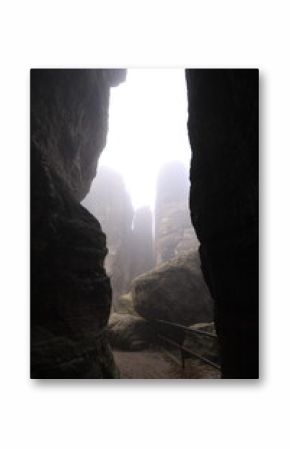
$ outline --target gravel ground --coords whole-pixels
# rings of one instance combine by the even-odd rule
[[[215,379],[220,378],[219,371],[198,360],[186,360],[185,366],[184,370],[163,351],[149,350],[136,352],[120,351],[113,350],[115,361],[120,371],[121,378],[124,379],[199,379],[207,379],[205,378]]]

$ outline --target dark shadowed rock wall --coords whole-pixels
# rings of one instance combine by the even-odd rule
[[[189,207],[189,180],[188,172],[183,164],[177,160],[166,164],[162,167],[158,176],[155,215],[155,233],[156,261],[157,265],[179,255],[187,253],[188,251],[197,249],[199,245],[194,229],[191,223]]]
[[[88,191],[95,174],[98,158],[106,141],[110,87],[124,80],[125,72],[121,70],[31,70],[31,378],[104,378],[116,376],[116,370],[104,332],[110,311],[111,297],[110,283],[104,269],[104,260],[106,253],[106,240],[99,223],[79,202]]]
[[[82,203],[100,222],[103,230],[106,234],[108,251],[105,261],[106,270],[111,279],[113,298],[113,303],[115,303],[121,294],[128,290],[131,279],[131,262],[132,240],[132,233],[133,209],[130,197],[125,188],[123,180],[120,174],[107,167],[100,167],[96,178],[89,193]]]
[[[216,327],[221,342],[222,374],[224,378],[258,378],[258,70],[186,70],[188,93],[188,130],[192,149],[190,206],[192,221],[201,244],[200,251],[203,272],[216,304]]]

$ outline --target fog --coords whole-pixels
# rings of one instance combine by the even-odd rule
[[[106,146],[99,160],[97,175],[83,204],[99,221],[107,238],[108,255],[105,262],[107,271],[111,279],[114,307],[118,308],[119,298],[130,289],[130,283],[137,276],[150,270],[162,263],[196,248],[198,241],[191,223],[188,205],[190,148],[187,133],[187,94],[184,69],[129,69],[125,83],[111,89],[109,116],[109,127]]]
[[[147,206],[154,210],[158,172],[164,163],[173,160],[181,161],[189,169],[190,149],[187,134],[187,104],[185,74],[183,69],[128,69],[126,82],[117,87],[111,89],[109,116],[109,129],[106,146],[99,161],[99,166],[107,166],[120,173],[125,183],[126,188],[131,198],[134,209]]]

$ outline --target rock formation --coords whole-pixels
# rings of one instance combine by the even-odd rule
[[[110,318],[107,334],[112,347],[130,351],[141,350],[149,347],[158,341],[155,329],[149,322],[139,316],[128,314],[123,314],[113,313]]]
[[[133,301],[135,309],[140,316],[151,321],[157,319],[165,320],[187,325],[191,325],[196,323],[209,322],[213,320],[213,305],[211,297],[203,278],[200,268],[200,263],[199,256],[197,251],[191,251],[186,254],[181,255],[164,263],[153,270],[138,277],[132,282],[132,291]]]
[[[100,222],[102,228],[106,235],[108,251],[105,262],[106,271],[111,280],[113,296],[113,303],[115,308],[118,299],[121,294],[127,291],[131,280],[131,263],[132,241],[132,231],[133,209],[130,197],[127,192],[121,175],[109,168],[105,167],[100,167],[96,178],[88,195],[82,203]]]
[[[190,206],[192,221],[201,245],[200,250],[203,273],[216,304],[216,328],[221,342],[221,352],[222,374],[224,378],[258,378],[258,70],[186,70],[188,94],[188,130],[192,149]]]
[[[96,178],[88,195],[82,203],[94,216],[98,218],[107,237],[108,254],[105,262],[106,270],[111,280],[113,295],[113,307],[116,312],[119,308],[119,298],[129,290],[132,279],[140,274],[150,270],[154,265],[153,247],[152,226],[152,211],[147,207],[138,208],[134,213],[130,197],[127,192],[121,175],[109,168],[105,167],[100,167]]]
[[[111,286],[104,268],[104,260],[107,253],[105,236],[98,221],[80,203],[89,190],[96,171],[99,156],[106,142],[110,88],[124,80],[125,70],[32,70],[31,75],[31,378],[98,378],[116,377],[117,373],[107,340],[106,329],[111,303]],[[203,274],[215,301],[215,325],[220,340],[222,372],[224,378],[258,378],[258,70],[186,70],[188,94],[188,130],[192,151],[190,201],[191,218],[199,241]],[[197,271],[197,258],[183,255],[137,279],[133,285],[134,303],[138,313],[148,319],[162,318],[187,324],[212,320],[211,298]],[[180,203],[185,191],[184,186],[178,187],[179,171],[173,170],[177,183],[172,182],[162,189],[166,196],[157,200],[156,216],[157,262],[167,260],[185,251],[195,240],[184,217]],[[149,229],[149,215],[143,214],[143,218],[135,221],[135,246],[138,242],[139,223]]]
[[[143,207],[136,210],[134,217],[133,224],[132,241],[131,264],[131,280],[137,276],[142,273],[146,272],[153,268],[154,264],[153,248],[152,225],[152,213],[149,207]]]
[[[157,186],[157,192],[155,214],[155,231],[156,261],[157,265],[179,255],[198,248],[199,243],[196,237],[194,229],[191,223],[189,208],[189,185],[188,174],[184,166],[181,162],[176,161],[165,164],[160,171]]]
[[[116,370],[105,333],[111,302],[111,287],[103,266],[106,251],[106,240],[99,223],[79,202],[86,194],[95,175],[98,158],[106,141],[110,87],[124,80],[125,70],[31,70],[31,378],[104,378],[116,376]]]

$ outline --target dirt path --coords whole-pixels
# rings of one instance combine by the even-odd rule
[[[186,365],[184,370],[176,363],[170,359],[167,355],[160,351],[141,351],[137,352],[119,351],[113,351],[115,361],[120,371],[121,378],[126,379],[177,379],[184,378],[188,379],[211,378],[219,378],[219,372],[213,368],[202,363],[197,360],[187,360]]]

